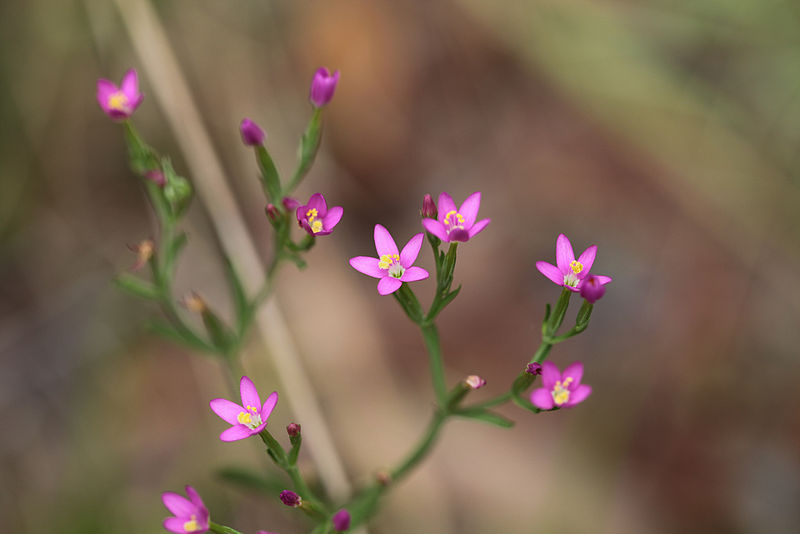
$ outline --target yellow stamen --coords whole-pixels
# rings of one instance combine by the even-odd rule
[[[572,270],[575,274],[577,274],[581,273],[584,267],[579,261],[575,260],[573,260],[570,264],[570,266]]]
[[[459,225],[462,225],[464,222],[464,218],[461,214],[454,210],[449,211],[444,218],[444,223],[449,226],[455,222]],[[451,217],[452,217],[456,220],[451,223]]]
[[[554,401],[556,405],[562,405],[568,402],[570,397],[571,392],[568,388],[571,383],[572,383],[573,379],[572,377],[568,377],[563,381],[557,381],[554,387],[552,392],[552,396]]]
[[[315,220],[309,219],[311,228],[314,233],[319,233],[323,228],[323,224],[321,220]]]
[[[115,110],[121,111],[125,111],[129,106],[129,102],[127,96],[120,91],[118,91],[109,96],[108,103],[108,107]]]
[[[192,515],[190,520],[184,523],[183,527],[185,532],[189,533],[194,532],[200,530],[200,527],[196,519],[196,515]]]
[[[237,416],[237,420],[242,424],[247,425],[252,424],[252,415],[244,411],[243,411]]]
[[[306,213],[306,216],[308,219],[309,224],[313,223],[317,217],[318,215],[318,210],[314,208],[310,208]],[[312,227],[313,229],[313,224]]]
[[[393,263],[399,263],[400,259],[398,254],[391,255],[385,254],[380,256],[378,265],[380,269],[386,269],[390,268]]]

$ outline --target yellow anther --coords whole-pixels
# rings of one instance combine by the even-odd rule
[[[257,413],[258,409],[257,408],[252,406],[248,406],[247,408],[254,413]]]
[[[380,269],[388,269],[389,267],[392,263],[392,259],[390,255],[381,255],[379,259],[379,263],[378,265]]]
[[[307,211],[306,216],[308,219],[308,223],[313,223],[317,217],[318,213],[317,209],[313,208],[312,208]],[[312,224],[312,228],[313,230],[313,226]],[[315,230],[315,232],[317,231],[319,230]]]
[[[575,260],[573,260],[570,264],[570,266],[572,270],[575,274],[577,274],[581,273],[584,267],[579,261]]]
[[[194,532],[200,530],[200,527],[196,519],[196,516],[192,515],[190,520],[184,523],[183,527],[185,532],[189,533]]]
[[[242,411],[237,417],[237,419],[240,423],[244,425],[248,425],[252,423],[252,415],[244,411]]]
[[[114,93],[109,97],[108,102],[108,107],[115,110],[124,111],[128,106],[129,102],[127,96],[123,92],[119,91]]]
[[[322,231],[323,229],[323,224],[321,220],[314,220],[311,224],[311,228],[314,233],[318,233]]]
[[[570,392],[567,388],[573,381],[572,377],[568,377],[563,383],[561,381],[557,381],[554,387],[552,392],[552,396],[554,401],[557,405],[562,405],[568,402],[570,397]]]

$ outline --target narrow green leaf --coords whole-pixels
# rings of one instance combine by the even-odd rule
[[[280,196],[281,187],[279,174],[274,162],[266,148],[262,145],[257,145],[255,149],[258,165],[261,172],[261,177],[262,187],[269,201],[273,203],[279,203],[281,199]]]
[[[224,481],[240,488],[252,491],[256,491],[265,495],[273,496],[277,494],[286,487],[285,481],[277,478],[261,476],[253,473],[252,470],[234,466],[229,466],[221,469],[217,472],[217,476]]]
[[[241,332],[244,326],[249,319],[250,313],[250,304],[240,278],[237,273],[229,257],[223,254],[223,259],[226,276],[230,285],[235,308],[237,327],[237,332]]]
[[[160,296],[158,289],[152,284],[129,273],[122,273],[115,278],[115,284],[124,291],[132,295],[149,300],[158,300]]]
[[[211,347],[201,340],[191,336],[186,336],[169,324],[159,319],[153,319],[147,323],[148,330],[166,339],[199,351],[210,354],[217,354]]]
[[[514,422],[497,413],[482,409],[474,409],[470,410],[464,410],[456,412],[457,415],[467,418],[481,421],[504,428],[510,428],[514,426]]]

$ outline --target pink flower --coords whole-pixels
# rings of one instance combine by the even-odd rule
[[[163,523],[165,529],[176,534],[203,533],[208,531],[210,522],[210,515],[198,493],[188,484],[185,488],[188,499],[176,493],[166,491],[162,495],[162,500],[165,506],[174,516],[166,518]]]
[[[309,98],[313,105],[318,108],[322,107],[328,103],[333,97],[339,78],[339,71],[337,70],[331,75],[327,68],[321,67],[315,73],[310,88]]]
[[[106,79],[99,79],[97,83],[97,99],[101,107],[106,114],[113,119],[118,120],[126,119],[130,117],[143,100],[143,96],[139,90],[137,73],[135,69],[130,69],[124,75],[119,87],[112,82]]]
[[[241,440],[261,432],[267,424],[268,419],[278,400],[278,392],[272,392],[262,406],[258,393],[253,383],[247,376],[243,376],[240,382],[240,389],[242,405],[220,398],[210,401],[211,410],[232,426],[221,433],[220,439],[227,442]]]
[[[350,265],[358,271],[369,276],[380,279],[377,286],[378,292],[382,295],[388,295],[400,288],[403,282],[410,282],[422,280],[428,278],[429,274],[426,270],[413,265],[419,254],[424,237],[424,233],[417,234],[410,239],[400,253],[394,240],[386,228],[377,223],[374,230],[374,240],[378,258],[360,256],[349,259]]]
[[[542,388],[535,389],[531,394],[530,399],[535,406],[543,410],[548,410],[558,407],[568,408],[580,403],[590,395],[592,388],[581,383],[583,372],[583,366],[582,362],[576,362],[567,367],[562,374],[554,363],[546,360],[542,366]]]
[[[298,206],[296,210],[296,216],[299,224],[306,232],[313,236],[321,236],[330,234],[332,230],[341,220],[343,213],[343,208],[339,207],[333,207],[329,209],[323,196],[319,193],[315,193],[310,198],[307,205]]]
[[[471,195],[457,209],[451,196],[445,192],[439,195],[438,210],[438,219],[424,218],[422,223],[426,230],[445,242],[465,242],[481,232],[490,222],[488,218],[476,222],[481,200],[481,192],[476,192]]]
[[[595,259],[597,251],[597,246],[593,245],[586,249],[576,261],[572,246],[569,240],[564,234],[560,234],[557,239],[556,246],[556,254],[557,266],[543,261],[536,262],[537,269],[553,282],[574,292],[578,292],[589,273]],[[613,280],[609,276],[595,275],[595,280],[603,286]]]

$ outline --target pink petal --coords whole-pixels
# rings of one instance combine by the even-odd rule
[[[573,363],[564,369],[562,376],[562,381],[570,377],[573,379],[572,388],[576,387],[581,381],[583,375],[584,369],[584,365],[578,361]]]
[[[108,102],[111,95],[119,90],[113,82],[106,79],[99,79],[97,82],[97,90],[96,94],[98,102],[104,110],[108,110]]]
[[[451,196],[447,192],[442,192],[439,197],[438,206],[438,219],[440,223],[443,223],[445,217],[452,211],[457,211],[456,206]]]
[[[542,364],[542,383],[545,389],[552,390],[557,381],[561,380],[561,373],[555,364],[548,360]]]
[[[245,425],[239,424],[227,429],[220,434],[220,440],[227,442],[235,441],[247,438],[253,435],[253,431]]]
[[[360,256],[349,259],[349,262],[352,267],[363,274],[376,278],[384,278],[386,271],[378,268],[379,260],[376,258]]]
[[[477,222],[470,228],[468,233],[470,239],[482,231],[492,220],[487,218]]]
[[[392,293],[399,289],[402,284],[401,280],[391,277],[386,277],[381,279],[378,283],[377,287],[379,294],[383,295],[387,295]]]
[[[578,260],[583,266],[583,270],[577,275],[579,279],[585,278],[589,273],[595,259],[597,251],[597,245],[592,245],[585,250],[580,256]]]
[[[379,257],[385,255],[399,255],[398,249],[392,237],[386,228],[379,224],[376,224],[374,231],[374,239],[377,253]]]
[[[462,204],[458,211],[464,218],[464,227],[469,228],[474,224],[479,210],[481,199],[481,192],[478,191],[469,196]]]
[[[184,487],[189,499],[195,506],[198,510],[205,508],[204,504],[202,500],[196,490],[192,486],[188,485]]]
[[[612,278],[608,276],[602,275],[595,275],[596,280],[597,279],[599,283],[603,285],[607,284],[612,281]]]
[[[189,516],[185,516],[181,518],[175,517],[166,518],[163,522],[164,529],[177,534],[185,534],[185,530],[183,526],[187,520],[188,520]]]
[[[327,205],[325,200],[322,194],[318,193],[314,193],[310,198],[308,202],[306,212],[312,208],[317,210],[319,218],[324,218],[327,213]]]
[[[164,492],[162,495],[162,502],[169,511],[169,512],[178,517],[188,517],[195,512],[196,508],[188,499],[174,492]]]
[[[537,261],[536,264],[537,269],[550,280],[558,285],[563,285],[564,278],[564,274],[555,266],[544,261]]]
[[[343,208],[338,206],[330,208],[322,220],[324,229],[329,232],[339,223],[343,215]]]
[[[553,408],[554,404],[552,396],[550,390],[543,388],[539,388],[534,390],[531,394],[530,399],[532,403],[538,408],[544,410],[549,410]]]
[[[437,237],[441,240],[447,242],[448,238],[446,230],[443,224],[435,219],[426,218],[422,220],[423,227],[430,233]]]
[[[426,270],[416,266],[413,266],[406,269],[402,276],[399,280],[406,282],[412,282],[422,280],[428,278],[429,274]]]
[[[232,425],[239,425],[238,416],[244,410],[243,407],[226,399],[218,398],[209,402],[212,411],[228,423]]]
[[[130,69],[125,74],[122,79],[120,86],[121,91],[124,93],[130,102],[134,102],[139,98],[138,79],[137,73],[135,69]]]
[[[266,422],[270,416],[276,405],[278,400],[278,392],[272,392],[268,397],[261,409],[260,415],[262,420],[262,422]]]
[[[560,271],[565,275],[572,272],[570,264],[575,259],[573,250],[569,239],[564,234],[560,234],[557,239],[556,248],[556,253],[557,265]]]
[[[591,386],[583,384],[582,383],[575,391],[571,392],[570,397],[568,403],[564,406],[568,407],[573,406],[583,401],[591,394],[592,390]]]
[[[422,232],[412,237],[404,247],[400,253],[400,263],[405,268],[409,268],[416,260],[419,254],[423,242],[424,236]]]
[[[242,405],[247,411],[251,407],[255,407],[257,408],[261,406],[260,398],[256,389],[251,379],[247,376],[243,376],[240,382],[240,390],[242,401]]]

